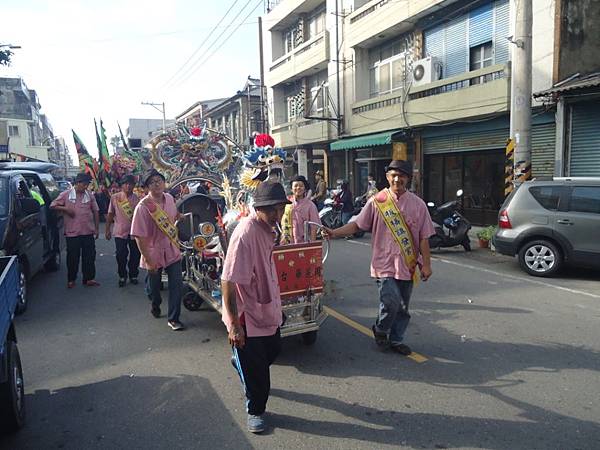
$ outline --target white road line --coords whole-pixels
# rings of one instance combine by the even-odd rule
[[[369,246],[370,248],[371,244],[370,243],[357,241],[353,240],[349,239],[351,240],[347,240],[347,242],[351,243],[365,246]]]
[[[436,256],[432,256],[432,259],[446,263],[469,269],[492,274],[503,277],[526,282],[546,287],[564,291],[575,294],[587,296],[593,298],[600,299],[600,295],[556,285],[535,279],[517,276],[479,267],[450,260]]]

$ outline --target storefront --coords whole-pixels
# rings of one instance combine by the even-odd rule
[[[397,130],[339,140],[331,144],[328,160],[330,183],[334,183],[338,179],[347,179],[355,196],[365,193],[367,189],[367,180],[369,175],[373,176],[379,190],[388,186],[385,175],[385,166],[393,159],[414,159],[414,153],[413,146],[406,140],[404,132]]]
[[[422,146],[424,158],[424,199],[438,204],[455,199],[457,189],[463,189],[462,205],[466,216],[474,225],[496,224],[498,211],[504,200],[505,145],[509,134],[508,117],[502,117],[477,124],[458,125],[422,130]],[[552,176],[554,163],[555,128],[552,114],[540,114],[534,117],[532,131],[532,177]]]

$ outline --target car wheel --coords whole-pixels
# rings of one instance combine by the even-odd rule
[[[61,253],[59,252],[55,252],[48,260],[44,265],[44,269],[48,272],[54,272],[59,270],[61,261]]]
[[[15,311],[16,314],[21,314],[25,312],[27,308],[28,304],[27,274],[23,267],[19,273],[19,282],[18,299]]]
[[[520,249],[518,257],[521,267],[528,273],[533,276],[548,277],[554,275],[562,266],[562,254],[558,247],[552,242],[544,240],[536,240],[527,243]]]
[[[8,378],[6,382],[0,384],[0,431],[5,432],[13,432],[22,427],[25,420],[25,396],[22,369],[20,357],[16,343],[10,340],[6,345],[7,357]]]

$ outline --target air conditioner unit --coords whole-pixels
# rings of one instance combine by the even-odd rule
[[[412,76],[414,87],[428,84],[441,78],[441,65],[436,57],[428,57],[423,59],[415,61],[413,65]]]

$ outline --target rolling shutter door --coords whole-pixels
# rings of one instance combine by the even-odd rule
[[[496,149],[501,149],[505,148],[507,139],[509,135],[509,129],[498,129],[472,133],[466,133],[423,138],[423,150],[424,154],[436,154],[454,152],[472,151]]]
[[[532,153],[531,159],[532,167],[532,178],[547,177],[552,177],[554,173],[555,147],[556,134],[554,122],[545,124],[533,126],[531,139]]]
[[[572,126],[571,124],[569,176],[600,176],[600,134],[598,131],[600,128],[600,104],[596,103],[590,103],[571,106],[571,112]]]

